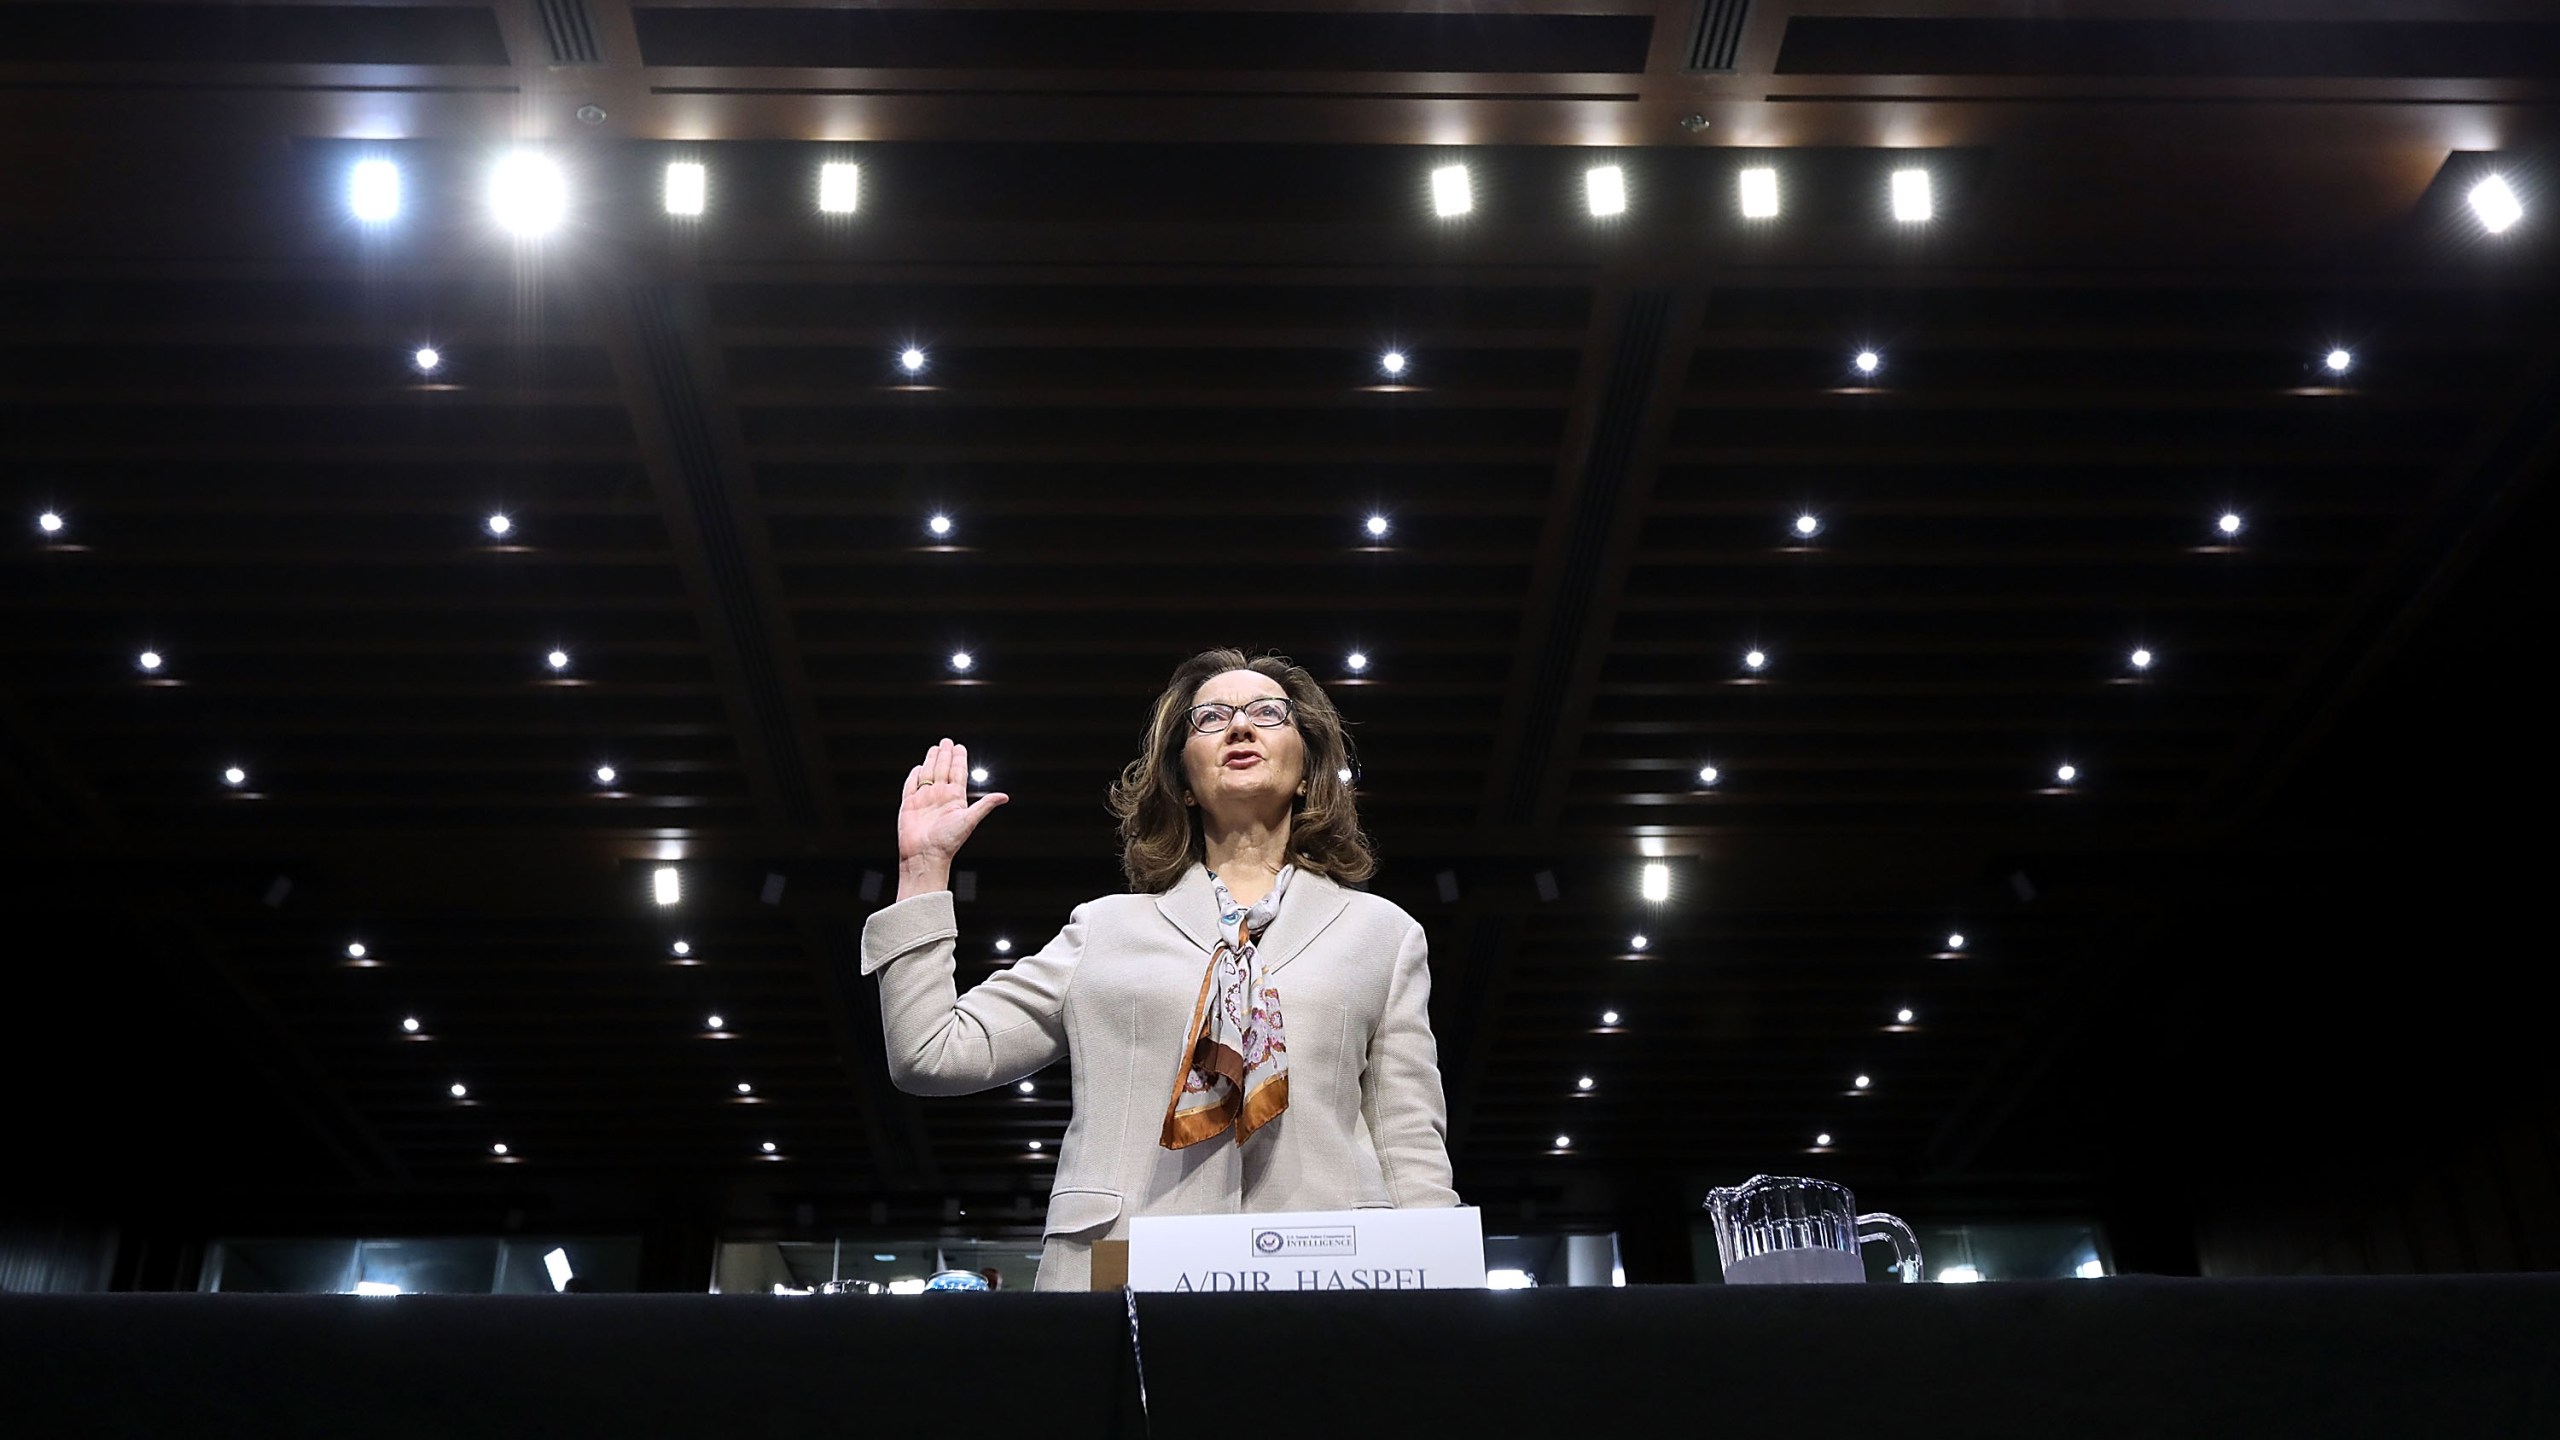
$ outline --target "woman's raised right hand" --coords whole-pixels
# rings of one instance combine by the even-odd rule
[[[909,880],[932,881],[924,888],[945,888],[950,863],[986,815],[1010,799],[1001,791],[982,795],[973,804],[967,797],[969,767],[966,748],[946,738],[926,752],[923,761],[910,772],[902,792],[897,824],[902,896],[910,888]]]

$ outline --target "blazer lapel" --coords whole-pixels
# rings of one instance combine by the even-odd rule
[[[1155,896],[1155,906],[1166,920],[1183,933],[1204,955],[1214,953],[1217,942],[1217,904],[1209,875],[1203,866],[1194,863],[1172,888]]]
[[[1279,912],[1257,946],[1257,956],[1266,974],[1276,972],[1297,956],[1346,910],[1352,893],[1323,876],[1301,868],[1291,879],[1289,891],[1282,899]]]

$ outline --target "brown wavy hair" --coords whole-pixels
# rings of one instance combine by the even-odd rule
[[[1289,862],[1342,883],[1360,883],[1376,872],[1372,845],[1359,826],[1353,787],[1340,776],[1355,765],[1345,724],[1329,696],[1306,669],[1277,654],[1254,658],[1237,649],[1214,649],[1197,654],[1179,665],[1153,707],[1140,758],[1128,764],[1109,792],[1109,806],[1119,822],[1123,869],[1133,891],[1158,894],[1172,887],[1192,864],[1206,859],[1200,819],[1184,801],[1186,784],[1180,756],[1189,735],[1188,714],[1200,685],[1228,671],[1249,670],[1278,681],[1292,702],[1293,722],[1304,744],[1307,793],[1294,799],[1289,842]]]

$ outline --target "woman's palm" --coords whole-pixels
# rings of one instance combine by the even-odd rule
[[[972,803],[967,796],[968,761],[966,748],[947,739],[927,750],[923,762],[912,770],[903,789],[896,823],[900,860],[930,858],[949,861],[965,843],[986,815],[1010,798],[1001,793],[985,794]]]

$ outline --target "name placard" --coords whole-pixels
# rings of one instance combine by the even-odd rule
[[[1135,1290],[1178,1292],[1260,1292],[1339,1291],[1485,1287],[1484,1247],[1479,1210],[1472,1207],[1184,1216],[1138,1217],[1131,1220],[1126,1280]]]

